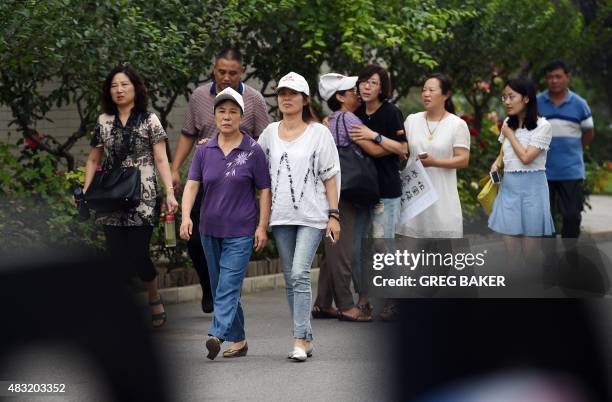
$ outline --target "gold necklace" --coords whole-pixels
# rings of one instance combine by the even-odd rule
[[[438,123],[434,129],[435,130],[432,130],[430,129],[428,123],[427,116],[425,113],[425,120],[428,132],[428,137],[429,141],[432,141],[433,139],[433,135],[439,126],[439,125],[441,121],[444,117],[446,113],[447,112],[444,112],[441,117],[438,121]]]

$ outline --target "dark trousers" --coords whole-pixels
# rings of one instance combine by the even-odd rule
[[[142,281],[149,282],[156,278],[157,273],[150,257],[150,242],[153,230],[153,226],[119,226],[103,225],[106,241],[107,250],[114,268],[120,270],[121,275],[130,278],[136,273]]]
[[[343,310],[347,310],[354,306],[354,302],[353,295],[350,288],[352,279],[352,259],[353,249],[354,227],[356,212],[355,207],[350,203],[340,199],[339,205],[341,224],[341,233],[340,240],[333,245],[327,236],[323,239],[325,248],[323,257],[321,261],[317,294],[315,305],[323,307],[330,307],[333,300],[337,308]]]
[[[201,188],[197,195],[191,211],[191,217],[193,224],[192,234],[187,245],[188,253],[198,274],[203,293],[204,299],[212,301],[212,295],[207,263],[203,249],[199,231],[200,213],[201,205],[203,194]]]
[[[562,229],[561,233],[563,238],[578,238],[580,234],[581,214],[583,210],[584,197],[583,192],[583,179],[578,180],[548,180],[551,209],[553,217],[559,212],[562,217]]]

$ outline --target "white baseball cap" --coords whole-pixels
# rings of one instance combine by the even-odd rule
[[[305,95],[310,96],[308,83],[303,76],[294,72],[290,72],[281,78],[276,89],[277,93],[281,88],[288,88],[298,92],[304,93]]]
[[[232,101],[238,104],[241,109],[244,115],[245,108],[243,99],[242,95],[230,87],[226,87],[223,91],[219,92],[215,98],[214,102],[213,111],[219,103],[224,102],[222,101],[228,100]]]
[[[357,76],[346,76],[336,73],[329,73],[321,76],[319,84],[319,92],[322,98],[326,101],[330,99],[336,92],[341,91],[348,90],[354,88],[356,85],[358,78]]]

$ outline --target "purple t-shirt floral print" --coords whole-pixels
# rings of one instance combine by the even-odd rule
[[[218,144],[218,136],[214,136],[207,144],[198,145],[189,170],[188,179],[201,182],[204,194],[200,212],[200,223],[199,232],[203,235],[218,237],[234,237],[253,236],[256,228],[257,212],[257,206],[255,194],[256,189],[271,188],[271,182],[266,157],[263,151],[254,139],[245,134],[241,144],[230,152],[226,157]]]

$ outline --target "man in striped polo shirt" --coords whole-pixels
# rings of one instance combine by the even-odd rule
[[[594,126],[591,111],[586,101],[569,89],[570,73],[566,64],[559,60],[550,63],[544,68],[548,89],[537,96],[539,113],[551,123],[553,137],[548,153],[546,165],[546,172],[549,188],[551,207],[553,213],[560,212],[562,216],[562,238],[577,238],[580,233],[581,213],[583,209],[583,182],[585,178],[585,170],[583,158],[583,148],[588,146],[594,136]]]
[[[237,49],[223,49],[215,58],[212,74],[213,81],[195,89],[190,99],[182,130],[176,148],[171,167],[174,190],[179,192],[180,179],[179,170],[190,153],[196,140],[210,138],[218,132],[214,119],[214,100],[217,94],[226,88],[231,87],[242,95],[245,104],[242,122],[240,129],[256,139],[270,122],[267,110],[267,106],[260,92],[240,81],[244,71],[242,55]],[[199,232],[195,230],[188,243],[188,252],[199,277],[203,292],[202,308],[205,313],[209,313],[213,311],[212,295],[205,256],[202,247]],[[191,217],[195,228],[199,227],[199,214],[202,197],[201,189],[197,196],[192,210]]]

